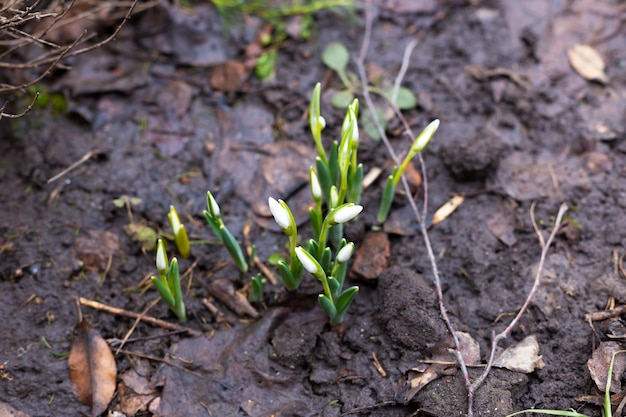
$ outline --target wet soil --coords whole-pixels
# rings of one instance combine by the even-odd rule
[[[357,20],[326,11],[316,14],[314,36],[307,41],[288,38],[280,47],[275,80],[263,84],[250,74],[227,91],[209,83],[214,70],[229,59],[244,63],[244,46],[253,42],[258,28],[224,27],[212,8],[201,6],[193,13],[163,4],[135,16],[112,45],[72,59],[73,69],[50,79],[50,87],[66,95],[70,109],[65,115],[38,108],[22,119],[0,121],[1,232],[0,297],[0,401],[31,416],[87,415],[90,407],[80,404],[71,390],[66,357],[78,318],[76,296],[139,313],[157,298],[156,291],[139,284],[154,271],[154,253],[128,232],[129,212],[113,202],[123,196],[139,199],[131,207],[132,223],[168,233],[166,213],[174,203],[194,240],[213,240],[202,216],[208,188],[215,193],[231,231],[239,238],[247,221],[261,260],[284,249],[284,239],[274,228],[265,204],[269,196],[284,198],[294,206],[304,234],[308,196],[303,190],[314,150],[307,124],[308,101],[315,82],[322,81],[326,141],[337,135],[344,113],[330,106],[330,92],[342,88],[339,80],[323,66],[319,56],[327,43],[340,40],[357,53],[363,36],[362,12]],[[429,209],[431,213],[454,195],[466,195],[463,204],[447,219],[429,229],[441,272],[445,302],[454,325],[478,341],[484,362],[491,332],[501,330],[527,297],[541,250],[528,213],[534,201],[539,226],[549,230],[561,201],[570,206],[565,225],[550,251],[539,291],[517,329],[502,348],[535,334],[545,367],[526,374],[496,368],[476,395],[475,412],[477,416],[501,416],[527,408],[574,409],[598,417],[600,408],[577,399],[599,394],[586,365],[605,328],[584,322],[584,313],[603,309],[611,298],[618,304],[626,302],[626,284],[620,267],[626,241],[626,183],[624,7],[619,1],[468,2],[400,1],[377,8],[367,63],[390,82],[400,67],[405,45],[422,31],[403,84],[421,97],[418,108],[405,113],[416,132],[436,117],[442,125],[425,156],[429,178]],[[194,245],[192,258],[181,261],[189,319],[185,325],[205,334],[199,337],[139,323],[117,359],[120,385],[111,407],[128,415],[195,416],[362,416],[466,415],[466,395],[461,375],[453,366],[405,402],[407,377],[446,339],[447,331],[439,316],[428,258],[407,204],[400,198],[392,210],[387,267],[368,280],[353,276],[362,288],[342,327],[330,328],[315,299],[319,290],[311,277],[295,295],[268,285],[258,319],[232,312],[210,284],[220,279],[238,290],[248,285],[220,245]],[[590,44],[605,58],[608,83],[585,80],[569,66],[566,50],[574,44]],[[345,230],[358,247],[373,229],[383,183],[379,179],[363,192],[364,215]],[[83,314],[115,348],[135,320],[82,306]],[[360,154],[367,171],[390,166],[384,147],[363,135]],[[391,123],[388,129],[395,149],[406,150],[411,142]],[[148,314],[175,324],[175,318],[161,302]],[[49,180],[87,155],[80,164],[54,181]]]

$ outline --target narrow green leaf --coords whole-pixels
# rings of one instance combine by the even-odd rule
[[[336,185],[339,174],[338,150],[339,146],[337,141],[333,141],[330,149],[328,166],[332,185]]]
[[[251,289],[252,289],[250,298],[252,302],[258,303],[262,301],[263,297],[263,288],[264,280],[261,274],[257,274],[257,275],[251,278]]]
[[[380,208],[377,216],[377,220],[379,223],[383,223],[386,221],[393,199],[395,190],[395,186],[392,174],[390,175],[387,181],[382,195]]]
[[[239,244],[231,233],[226,227],[222,226],[220,229],[220,231],[224,245],[227,249],[232,258],[242,273],[246,273],[248,269],[248,264],[244,256],[241,248]]]
[[[328,203],[330,196],[330,189],[334,183],[331,176],[331,173],[328,166],[318,157],[316,160],[316,168],[318,177],[322,191],[325,199]],[[332,159],[332,153],[331,156]]]
[[[359,204],[361,199],[362,191],[363,176],[364,176],[362,163],[359,163],[355,172],[350,173],[349,187],[348,196],[347,202],[351,202],[355,204]]]
[[[344,291],[338,299],[336,300],[335,305],[338,314],[343,315],[347,310],[351,304],[359,290],[359,286],[352,286]]]
[[[336,309],[332,302],[326,295],[320,294],[318,297],[318,301],[323,310],[325,311],[329,318],[331,322],[332,322],[335,317],[336,317],[337,313]]]
[[[329,287],[331,291],[331,293],[334,299],[335,299],[341,295],[341,291],[342,289],[340,283],[333,277],[329,277],[328,280]]]
[[[213,233],[220,242],[220,243],[224,244],[221,234],[220,230],[220,226],[218,222],[211,215],[207,210],[204,210],[203,213]]]
[[[156,277],[152,276],[151,279],[153,284],[161,297],[166,303],[169,307],[173,309],[175,305],[175,301],[174,298],[170,292],[169,287]]]
[[[278,266],[281,280],[286,289],[290,291],[296,290],[300,285],[300,281],[293,274],[291,270],[287,264],[283,261],[279,261]]]
[[[333,42],[326,47],[322,54],[322,60],[325,65],[330,68],[337,72],[343,72],[347,66],[350,56],[348,49],[342,44],[338,42]]]
[[[331,249],[327,246],[322,252],[322,254],[319,260],[319,262],[323,270],[325,271],[325,272],[327,276],[330,271],[331,261]]]
[[[313,236],[318,236],[321,230],[322,223],[323,219],[320,218],[319,213],[316,212],[314,208],[310,208],[309,211],[309,215],[313,232]]]

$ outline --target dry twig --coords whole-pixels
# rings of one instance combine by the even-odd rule
[[[554,226],[547,241],[544,240],[534,221],[534,202],[531,208],[531,216],[535,230],[539,238],[542,251],[533,286],[526,299],[525,303],[505,330],[497,334],[493,330],[491,348],[488,361],[481,375],[473,381],[470,378],[468,368],[462,355],[460,341],[456,331],[448,315],[443,296],[441,281],[436,258],[433,251],[426,222],[428,207],[428,180],[425,164],[422,153],[418,153],[418,159],[422,173],[422,209],[420,213],[414,198],[409,198],[409,202],[420,229],[431,265],[438,301],[441,316],[454,342],[455,347],[454,352],[466,385],[468,402],[467,417],[473,417],[473,402],[475,392],[485,380],[492,367],[497,346],[500,341],[507,338],[527,309],[540,283],[540,280],[548,250],[558,231],[564,214],[568,208],[565,204],[561,205],[556,218]],[[365,27],[362,47],[356,62],[364,96],[367,106],[371,113],[375,115],[375,109],[367,88],[367,75],[364,63],[371,35],[372,22],[373,18],[370,9],[366,7]],[[408,67],[411,53],[420,40],[425,36],[427,30],[446,16],[448,10],[441,10],[433,19],[429,27],[423,28],[411,42],[406,47],[401,68],[394,84],[394,91],[392,97],[395,97]],[[375,116],[373,121],[389,154],[399,167],[400,161],[392,148],[384,130]],[[406,119],[391,99],[390,105],[403,125],[407,134],[412,138],[416,137]],[[411,195],[408,182],[403,174],[402,179],[403,187],[407,196]]]

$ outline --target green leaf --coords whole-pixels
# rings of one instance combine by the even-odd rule
[[[348,90],[342,90],[335,93],[332,98],[331,103],[333,107],[340,109],[344,109],[348,107],[352,102],[354,98],[354,94]]]
[[[219,222],[214,219],[210,213],[206,210],[204,210],[203,213],[213,233],[220,242],[220,243],[224,244],[220,230],[220,226]]]
[[[362,113],[360,120],[361,125],[362,125],[364,130],[371,139],[375,141],[378,141],[382,138],[373,120],[372,114],[367,107],[365,108]],[[383,130],[386,128],[386,121],[382,112],[378,109],[376,109],[376,116]]]
[[[334,298],[338,297],[341,293],[341,284],[333,277],[329,277],[328,280],[329,287],[331,291],[331,293]]]
[[[279,261],[278,265],[280,274],[281,281],[287,290],[291,291],[295,290],[299,288],[301,282],[298,278],[294,276],[291,270],[287,264],[283,261]]]
[[[268,257],[268,262],[270,265],[274,265],[276,266],[281,261],[286,262],[286,259],[282,254],[276,253],[272,254]]]
[[[246,273],[248,269],[248,264],[246,261],[241,248],[239,244],[231,233],[226,227],[222,226],[220,229],[222,240],[229,253],[241,272]]]
[[[384,223],[386,220],[393,200],[395,188],[394,178],[393,175],[390,175],[387,181],[382,195],[380,208],[378,213],[377,218],[378,223]]]
[[[330,189],[334,182],[331,177],[331,173],[328,167],[322,160],[320,157],[316,157],[316,169],[321,188],[324,196],[324,197],[328,203],[330,194]]]
[[[275,75],[275,67],[277,59],[277,50],[271,50],[261,54],[258,59],[256,63],[255,70],[256,75],[260,80],[265,81],[272,79]]]
[[[333,42],[326,47],[322,55],[322,60],[325,65],[337,72],[341,72],[345,70],[349,61],[350,55],[348,49],[342,44],[338,42]]]
[[[363,167],[362,163],[359,163],[354,173],[350,172],[350,179],[348,185],[349,188],[347,202],[351,202],[355,204],[359,204],[361,199],[362,189],[363,175]]]
[[[413,93],[412,91],[404,87],[400,87],[397,95],[395,104],[399,109],[403,110],[407,110],[412,109],[416,107],[418,103],[417,97]],[[385,90],[385,94],[388,100],[391,101],[393,92],[393,88],[388,88],[390,89]]]
[[[151,279],[160,296],[166,303],[169,307],[173,309],[175,304],[174,298],[170,292],[169,287],[155,276],[152,276]]]
[[[250,298],[252,302],[258,303],[262,301],[263,297],[263,286],[265,281],[261,274],[257,274],[256,276],[251,278],[251,287],[252,289]]]
[[[359,286],[352,286],[344,291],[339,298],[335,301],[335,306],[337,310],[337,313],[343,315],[348,308],[351,304],[359,290]]]
[[[337,314],[337,311],[335,307],[332,302],[326,295],[320,294],[318,297],[318,301],[323,310],[325,311],[329,318],[331,322],[332,323]]]

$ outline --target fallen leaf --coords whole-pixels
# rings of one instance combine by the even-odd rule
[[[86,322],[82,321],[76,326],[76,337],[73,343],[68,360],[68,370],[73,389],[80,402],[87,405],[92,406],[92,416],[95,417],[103,413],[109,405],[115,391],[117,370],[114,357],[108,345],[101,335]]]
[[[507,348],[494,362],[493,366],[508,369],[512,371],[524,373],[530,373],[537,369],[543,368],[544,364],[541,355],[539,355],[539,346],[536,338],[534,335],[530,335],[518,343]]]
[[[83,264],[86,269],[99,270],[105,270],[109,259],[120,251],[120,244],[118,236],[110,232],[104,231],[92,230],[88,232],[88,236],[81,236],[76,238],[74,245],[76,256]]]
[[[450,215],[462,204],[464,200],[464,196],[454,196],[453,198],[444,204],[434,213],[433,218],[431,225],[436,225],[444,220]]]
[[[606,388],[607,377],[612,356],[614,353],[620,350],[620,343],[610,341],[608,342],[601,342],[600,346],[592,353],[592,357],[588,361],[588,367],[592,378],[600,391],[604,392]],[[611,391],[615,393],[621,391],[621,377],[626,367],[626,357],[623,355],[617,355],[615,358],[613,372],[613,378],[611,382]]]
[[[387,233],[381,232],[371,232],[365,238],[355,254],[353,264],[351,268],[351,273],[367,281],[376,280],[383,271],[387,269],[390,255],[390,245]]]
[[[509,216],[505,215],[500,212],[495,212],[487,221],[487,226],[490,232],[506,245],[512,247],[517,241],[514,233],[515,225],[513,216]]]
[[[235,60],[228,60],[214,68],[211,74],[209,83],[212,88],[219,91],[224,91],[233,92],[238,90],[248,75],[244,64]]]
[[[596,81],[604,83],[608,83],[608,78],[604,71],[605,65],[603,58],[600,55],[594,48],[588,45],[577,44],[568,49],[567,53],[570,64],[579,75],[589,81]]]

